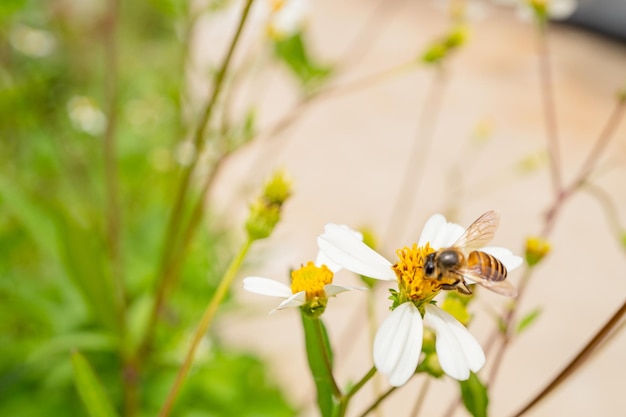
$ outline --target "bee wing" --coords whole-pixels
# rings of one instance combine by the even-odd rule
[[[461,268],[454,271],[456,273],[466,279],[471,281],[487,289],[504,296],[515,297],[517,296],[517,290],[511,283],[503,278],[501,280],[495,279],[488,279],[487,276],[491,276],[491,268],[484,266],[481,267],[477,266],[472,268]]]
[[[459,248],[477,249],[483,247],[491,241],[499,225],[499,214],[494,211],[488,211],[482,215],[470,225],[454,244],[453,246]]]

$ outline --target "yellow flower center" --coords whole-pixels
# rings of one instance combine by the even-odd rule
[[[392,267],[397,276],[401,299],[409,301],[430,301],[440,290],[440,284],[437,280],[425,278],[423,268],[427,256],[434,251],[428,243],[424,246],[419,247],[414,243],[411,248],[405,247],[396,251],[399,259]]]
[[[270,0],[271,8],[273,12],[276,12],[283,8],[284,4],[285,4],[285,0]]]
[[[324,265],[318,267],[312,262],[308,262],[307,264],[299,269],[292,271],[291,275],[292,279],[291,286],[292,293],[297,293],[301,291],[305,291],[307,301],[311,301],[317,298],[325,299],[326,295],[324,290],[324,286],[332,283],[333,273]]]

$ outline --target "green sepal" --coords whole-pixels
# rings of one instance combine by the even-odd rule
[[[333,398],[333,385],[331,372],[326,363],[326,353],[332,369],[332,351],[325,326],[320,318],[312,318],[303,312],[301,314],[305,338],[305,343],[307,354],[307,359],[316,388],[317,394],[317,403],[322,417],[332,417],[334,408],[336,404]]]
[[[460,385],[462,399],[466,408],[473,417],[487,417],[488,397],[488,392],[486,386],[483,384],[475,373],[471,372],[469,378],[464,381],[459,381]]]
[[[72,361],[74,372],[75,385],[88,413],[92,417],[115,417],[118,415],[108,398],[104,388],[85,357],[78,352],[72,352]]]

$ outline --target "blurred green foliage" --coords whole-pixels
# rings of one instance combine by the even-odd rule
[[[0,3],[0,305],[0,415],[22,417],[48,415],[87,416],[74,385],[71,352],[78,349],[84,355],[120,415],[155,416],[172,382],[191,333],[231,257],[229,235],[224,231],[207,231],[205,225],[189,248],[177,287],[169,296],[147,355],[134,358],[144,333],[154,296],[155,282],[167,222],[177,182],[176,143],[187,129],[181,117],[182,75],[187,43],[177,30],[185,19],[184,3],[173,0],[122,2],[116,32],[116,65],[110,66],[105,55],[108,2],[88,2],[5,0]],[[179,416],[286,416],[294,414],[258,359],[220,344],[218,335],[211,334],[173,412]],[[112,71],[117,72],[115,133],[120,214],[120,269],[116,269],[108,231],[103,142],[107,120],[107,84]],[[129,384],[137,385],[137,400],[126,398]],[[129,375],[128,364],[141,361],[136,374]]]

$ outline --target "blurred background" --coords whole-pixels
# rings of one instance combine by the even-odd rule
[[[581,1],[554,13],[546,33],[551,81],[546,85],[541,42],[530,8],[515,2],[373,0],[254,2],[224,81],[215,110],[196,146],[195,135],[244,5],[238,1],[202,1],[148,0],[136,2],[51,0],[42,4],[25,0],[4,0],[0,6],[0,291],[0,416],[87,415],[74,386],[70,352],[78,350],[87,357],[121,416],[155,416],[169,388],[202,313],[243,236],[249,204],[269,174],[281,168],[293,179],[294,192],[272,237],[254,244],[241,275],[267,276],[288,283],[289,270],[316,257],[316,238],[328,221],[369,228],[378,238],[378,250],[392,260],[396,249],[416,241],[426,219],[437,211],[465,227],[490,208],[501,212],[501,224],[494,243],[523,254],[526,237],[542,233],[554,195],[546,128],[545,93],[552,91],[562,184],[572,184],[615,113],[618,92],[626,89],[626,51],[622,2]],[[510,416],[545,386],[624,302],[626,269],[626,128],[618,116],[611,128],[610,140],[580,190],[562,204],[548,237],[553,251],[535,270],[519,307],[520,316],[539,310],[537,318],[508,348],[490,394],[491,416]],[[276,301],[242,292],[239,279],[204,341],[172,416],[314,416],[314,386],[307,368],[300,318],[294,310],[268,315]],[[526,415],[555,416],[620,415],[626,407],[623,391],[626,337],[619,332],[553,394]],[[359,379],[371,366],[371,338],[365,316],[367,297],[355,291],[331,300],[325,316],[334,349],[337,376],[342,385]],[[187,245],[167,258],[168,228],[182,173],[192,167],[187,215],[200,206],[205,214]],[[509,301],[479,290],[470,331],[484,344]],[[383,402],[379,416],[410,416],[424,380],[418,377]],[[432,382],[421,414],[444,415],[458,396],[456,384],[446,378]],[[167,288],[153,328],[150,322],[164,264],[173,260],[179,271]],[[387,384],[380,378],[356,396],[347,415],[358,416]],[[388,313],[387,288],[381,285],[374,290],[378,322]],[[344,270],[335,281],[359,286],[358,279]],[[519,270],[508,278],[518,286]],[[468,415],[460,406],[452,416]]]

